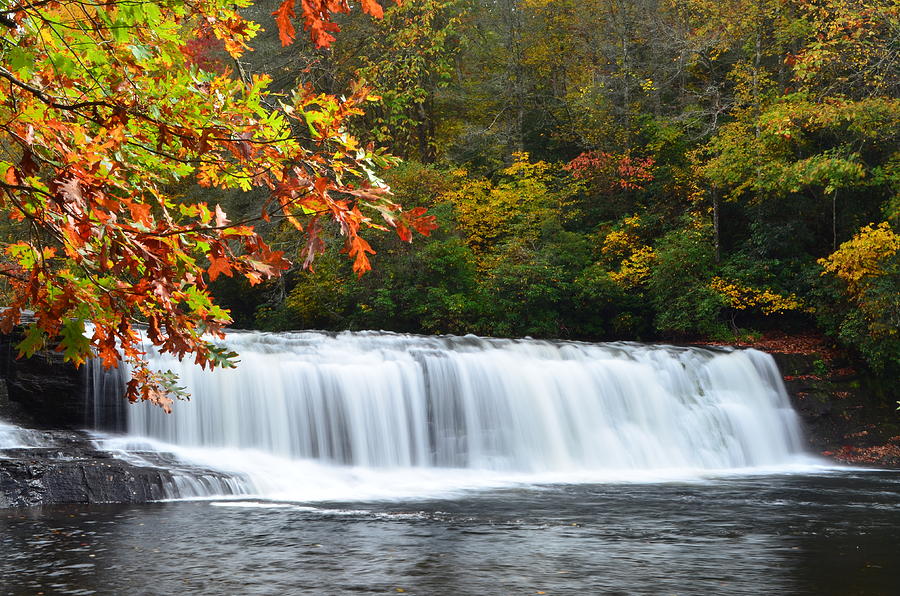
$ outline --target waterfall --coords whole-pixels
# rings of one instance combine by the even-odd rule
[[[25,449],[45,446],[45,441],[39,431],[23,428],[0,419],[0,458],[5,458],[3,451],[11,449]]]
[[[172,416],[144,404],[127,408],[129,434],[191,449],[227,454],[252,453],[255,457],[372,469],[457,469],[526,474],[680,469],[713,470],[788,464],[802,452],[800,427],[771,356],[758,351],[644,345],[629,343],[593,344],[575,342],[415,336],[378,332],[328,334],[316,332],[282,333],[229,333],[226,344],[241,355],[237,369],[206,371],[158,353],[149,355],[153,367],[175,371],[194,398],[176,404]]]

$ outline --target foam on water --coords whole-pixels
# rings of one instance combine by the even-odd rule
[[[194,399],[177,403],[173,416],[143,405],[127,408],[130,439],[106,438],[109,447],[128,453],[128,442],[149,440],[151,449],[171,451],[185,460],[247,478],[246,492],[274,500],[317,501],[385,499],[438,496],[451,492],[520,484],[572,482],[636,482],[696,479],[720,474],[807,470],[822,463],[802,453],[800,427],[771,356],[754,350],[717,350],[622,343],[604,344],[453,337],[427,337],[374,332],[330,334],[308,333],[232,333],[225,341],[242,356],[238,369],[205,371],[167,356],[150,354],[153,367],[175,371]]]
[[[19,449],[36,448],[45,446],[45,441],[43,440],[39,431],[23,428],[4,421],[0,420],[0,451],[7,449]],[[4,457],[1,452],[0,457]]]

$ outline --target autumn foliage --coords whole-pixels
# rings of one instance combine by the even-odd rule
[[[648,182],[653,180],[652,168],[654,163],[653,158],[634,158],[628,155],[618,155],[607,152],[597,151],[588,151],[579,155],[566,165],[566,169],[571,172],[574,177],[589,180],[597,183],[603,192],[611,192],[615,190],[640,190]]]
[[[860,360],[855,365],[894,378],[900,361],[897,278],[900,251],[888,250],[900,224],[897,139],[900,120],[900,55],[896,51],[896,1],[797,0],[622,2],[606,0],[423,0],[381,3],[385,18],[375,21],[360,9],[304,31],[303,3],[278,1],[269,7],[284,24],[282,38],[324,39],[338,22],[342,30],[327,52],[311,46],[302,56],[282,47],[277,30],[254,42],[257,65],[270,65],[277,82],[295,76],[317,81],[334,94],[355,78],[365,78],[375,97],[348,125],[358,138],[391,148],[405,163],[384,173],[401,204],[426,206],[441,220],[441,230],[412,250],[389,235],[366,237],[379,254],[377,270],[359,280],[347,260],[332,249],[317,261],[315,274],[302,272],[250,291],[236,283],[215,284],[219,296],[243,326],[272,330],[314,328],[547,337],[589,340],[735,341],[781,331],[794,334],[816,329]],[[335,236],[329,225],[321,237]]]
[[[301,4],[301,11],[304,29],[309,33],[311,40],[317,47],[328,47],[336,38],[331,34],[340,31],[339,27],[333,20],[332,16],[337,13],[350,13],[350,5],[349,0],[298,0],[283,0],[278,9],[273,12],[278,28],[280,38],[282,45],[290,45],[296,37],[296,30],[293,24],[293,19],[297,16],[296,9],[297,4]],[[375,18],[383,18],[383,7],[375,0],[361,0],[360,5],[363,11]]]
[[[143,341],[180,358],[190,356],[203,367],[230,366],[234,355],[209,342],[230,322],[229,313],[214,304],[207,284],[220,276],[244,276],[252,285],[279,275],[289,264],[281,251],[273,250],[253,228],[254,220],[281,218],[306,234],[306,266],[324,249],[319,231],[324,219],[336,221],[357,274],[369,269],[370,244],[360,235],[365,228],[394,228],[403,240],[411,240],[411,229],[427,234],[434,224],[422,210],[404,212],[373,172],[394,162],[391,157],[371,147],[363,147],[343,129],[347,118],[360,113],[369,91],[359,86],[342,99],[304,86],[285,96],[270,93],[267,76],[236,76],[227,68],[212,68],[199,41],[222,48],[224,58],[239,58],[259,27],[236,12],[246,1],[205,0],[141,3],[93,0],[12,0],[0,12],[0,203],[17,240],[4,246],[0,272],[8,283],[10,300],[0,319],[2,330],[8,333],[27,309],[36,317],[19,349],[27,357],[53,339],[67,359],[79,364],[96,353],[107,367],[125,359],[133,372],[127,395],[131,401],[148,400],[168,410],[177,379],[149,369],[143,359]],[[330,14],[350,10],[347,1],[302,0],[296,15],[291,0],[275,13],[284,44],[294,38],[292,19],[299,17],[316,45],[328,45],[336,29]],[[232,222],[219,205],[193,201],[182,193],[190,181],[211,189],[266,189],[268,196],[257,218]],[[382,7],[370,0],[361,3],[366,12],[379,17]]]

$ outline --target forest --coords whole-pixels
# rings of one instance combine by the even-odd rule
[[[411,244],[385,234],[371,237],[373,270],[358,278],[334,241],[309,271],[296,264],[282,277],[254,289],[232,277],[212,287],[240,327],[267,329],[384,329],[405,332],[611,340],[734,341],[774,329],[797,333],[816,328],[882,373],[900,373],[900,246],[898,52],[898,5],[892,2],[812,1],[422,0],[389,7],[380,21],[355,12],[338,21],[342,30],[329,50],[281,48],[274,28],[257,39],[244,68],[271,74],[275,88],[305,83],[335,94],[363,79],[375,95],[349,123],[354,135],[402,158],[402,163],[380,173],[404,207],[426,207],[437,219],[437,231]],[[266,232],[298,264],[305,245],[296,229],[283,223]],[[227,212],[252,212],[257,201],[248,194],[232,194],[225,203]],[[260,4],[258,18],[262,22],[270,7]]]
[[[354,330],[596,340],[734,342],[770,332],[819,332],[885,379],[900,374],[900,148],[900,5],[890,0],[409,0],[393,3],[303,2],[303,32],[292,1],[203,2],[161,2],[163,12],[126,3],[12,2],[2,15],[2,169],[5,302],[4,327],[28,307],[38,313],[38,324],[19,348],[28,355],[53,336],[76,363],[93,347],[113,362],[116,341],[125,346],[125,358],[138,359],[135,323],[147,324],[151,340],[177,355],[196,354],[199,364],[228,365],[233,356],[204,342],[201,335],[224,328]],[[172,389],[174,381],[138,367],[129,396],[165,403],[155,388]],[[48,18],[75,6],[85,14]],[[78,44],[108,48],[85,54]],[[294,131],[289,141],[274,139],[285,129]]]

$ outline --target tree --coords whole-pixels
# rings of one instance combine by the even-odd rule
[[[668,232],[657,244],[655,262],[648,281],[648,294],[655,311],[655,325],[661,333],[688,336],[707,336],[721,334],[726,330],[718,318],[726,300],[710,285],[714,274],[714,247],[711,228],[698,218],[686,219],[684,227]]]
[[[342,69],[351,70],[350,76],[366,81],[377,97],[367,108],[359,130],[360,137],[373,139],[376,143],[389,146],[394,153],[404,158],[416,157],[427,164],[436,159],[436,113],[439,108],[438,91],[448,85],[452,78],[455,57],[458,52],[459,30],[462,24],[463,0],[417,0],[390,7],[379,22],[368,21],[356,33],[355,39],[345,35],[335,47],[335,62],[342,63]]]
[[[824,325],[835,335],[860,352],[874,369],[896,376],[900,369],[900,261],[900,237],[887,221],[875,225],[871,224],[863,227],[849,240],[841,244],[835,252],[818,262],[823,268],[821,273],[830,289],[837,297],[834,304],[822,309],[819,315]]]
[[[444,194],[442,198],[454,206],[459,228],[466,236],[466,242],[479,257],[512,239],[535,242],[540,233],[542,224],[550,219],[564,219],[577,189],[576,181],[562,175],[561,167],[541,161],[531,162],[528,153],[514,153],[512,164],[500,172],[496,183],[486,179],[462,177],[455,189]],[[466,171],[460,171],[456,174],[466,175]]]
[[[404,212],[373,172],[394,160],[379,150],[361,146],[343,128],[347,118],[360,113],[369,91],[357,86],[346,99],[321,94],[306,86],[284,95],[268,92],[269,77],[210,71],[183,40],[214,39],[225,56],[238,59],[260,27],[237,13],[250,0],[169,0],[141,3],[113,0],[11,0],[0,13],[0,208],[6,217],[18,223],[16,237],[5,243],[0,271],[12,287],[12,302],[0,317],[0,327],[8,333],[28,308],[36,315],[18,349],[27,357],[54,338],[66,359],[79,364],[96,352],[108,368],[124,359],[133,369],[127,399],[150,401],[170,410],[170,392],[179,392],[173,375],[151,371],[144,360],[137,323],[146,323],[145,337],[159,349],[181,358],[190,355],[202,366],[233,366],[232,354],[210,342],[208,336],[220,336],[230,316],[213,302],[207,286],[219,276],[243,275],[253,284],[277,275],[289,265],[281,252],[272,250],[251,225],[258,219],[282,218],[306,234],[305,265],[324,249],[319,232],[323,218],[336,221],[357,275],[370,269],[371,246],[359,234],[365,228],[394,228],[403,240],[411,240],[411,228],[427,234],[434,225],[422,209]],[[213,189],[266,189],[269,195],[257,218],[232,223],[219,206],[191,200],[188,181]],[[303,0],[299,16],[314,45],[328,46],[337,30],[332,14],[350,10],[347,0]],[[295,0],[285,0],[274,13],[283,45],[294,40]],[[375,0],[362,0],[362,10],[378,18],[383,10]]]

